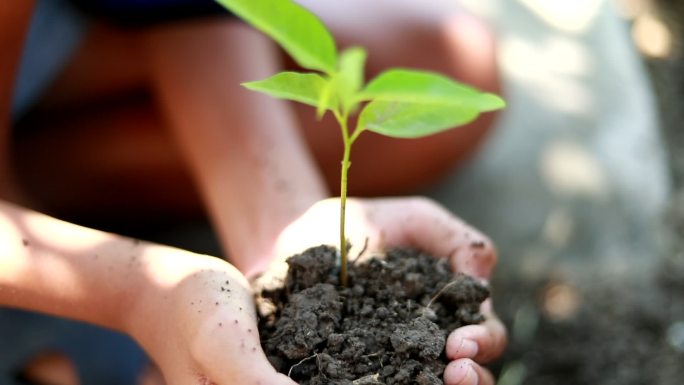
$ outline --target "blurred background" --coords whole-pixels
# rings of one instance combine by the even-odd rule
[[[654,0],[596,0],[562,1],[535,0],[463,1],[468,8],[493,22],[499,35],[499,56],[509,107],[500,119],[496,132],[471,164],[433,192],[434,196],[494,238],[500,252],[500,264],[493,282],[495,305],[510,330],[510,346],[503,360],[497,364],[500,385],[537,384],[679,384],[684,373],[684,259],[682,252],[684,205],[681,182],[684,175],[682,44],[684,5],[680,1]]]

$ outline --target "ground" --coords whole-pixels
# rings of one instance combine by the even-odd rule
[[[554,6],[554,2],[522,0],[473,2],[476,9],[491,18],[500,29],[502,69],[510,104],[486,148],[469,166],[435,189],[432,195],[493,237],[500,250],[500,263],[493,281],[495,305],[510,330],[510,347],[494,368],[500,374],[498,385],[543,384],[680,384],[684,367],[684,301],[680,300],[684,281],[684,189],[684,143],[681,126],[683,91],[681,52],[666,58],[642,58],[632,44],[630,31],[634,21],[620,17],[611,1],[581,1],[568,8]],[[661,1],[671,7],[666,14],[679,35],[684,14],[676,1]],[[682,39],[675,39],[674,47],[680,47]]]

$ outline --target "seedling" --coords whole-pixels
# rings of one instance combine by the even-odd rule
[[[277,98],[297,101],[315,107],[319,118],[327,112],[332,113],[340,127],[344,149],[341,170],[340,213],[340,283],[347,286],[347,261],[348,247],[345,235],[345,212],[347,193],[347,182],[352,145],[365,130],[396,138],[417,138],[437,133],[473,121],[480,113],[504,108],[505,102],[496,95],[481,92],[436,73],[405,69],[389,69],[365,85],[364,67],[367,54],[363,48],[353,47],[338,53],[335,42],[330,32],[314,14],[290,0],[216,0],[222,5],[278,43],[296,62],[299,66],[313,72],[281,72],[267,79],[244,83],[246,88],[268,94]],[[359,115],[353,131],[349,126],[349,118],[358,111]]]

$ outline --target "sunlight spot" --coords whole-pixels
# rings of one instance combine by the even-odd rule
[[[538,329],[539,321],[539,313],[535,306],[530,303],[525,303],[519,307],[515,313],[513,324],[511,328],[511,335],[517,343],[528,344],[532,341]]]
[[[28,263],[27,258],[9,258],[9,256],[27,255],[22,246],[21,239],[21,235],[14,222],[11,218],[6,215],[0,215],[0,266],[3,270],[3,272],[10,273],[10,276],[14,276],[20,273]]]
[[[568,244],[575,230],[575,222],[570,212],[565,209],[556,209],[550,213],[547,218],[544,226],[543,235],[544,239],[554,246],[559,248]]]
[[[581,297],[577,290],[569,285],[565,284],[554,284],[545,290],[544,297],[544,309],[547,315],[554,321],[561,321],[566,320],[572,317],[577,313],[582,301]]]
[[[106,233],[74,225],[60,220],[35,213],[28,213],[21,217],[24,224],[34,238],[40,243],[51,249],[73,252],[80,252],[94,249],[111,240],[111,235]]]
[[[470,12],[476,15],[486,18],[491,18],[495,17],[501,8],[501,4],[497,2],[493,1],[471,0],[462,0],[457,3],[462,6]]]
[[[165,253],[166,255],[162,256],[155,250],[148,250],[144,251],[144,255],[143,259],[150,262],[144,266],[147,273],[151,280],[161,287],[172,287],[187,277],[194,270],[189,270],[187,263],[183,257],[172,252]],[[201,271],[198,266],[194,271]]]
[[[500,51],[501,63],[506,73],[513,78],[525,83],[532,96],[536,97],[539,102],[561,112],[584,114],[591,111],[593,103],[592,95],[586,84],[586,79],[593,69],[593,61],[586,47],[571,39],[560,37],[547,37],[539,41],[534,42],[517,37],[508,37],[503,40]]]
[[[547,184],[554,192],[561,195],[578,196],[586,196],[594,198],[605,197],[608,192],[607,181],[599,162],[588,150],[573,142],[564,140],[560,140],[547,146],[544,150],[541,157],[541,173]]]
[[[580,76],[588,74],[591,66],[588,52],[585,47],[574,40],[557,37],[548,39],[547,40],[545,56],[547,55],[545,62],[547,66],[557,73],[568,75]]]
[[[684,352],[684,321],[679,321],[681,322],[676,322],[669,327],[667,333],[667,339],[670,345],[674,348],[680,352]]]
[[[651,14],[646,13],[641,15],[636,18],[632,27],[632,36],[636,46],[642,54],[654,58],[666,58],[672,55],[673,47],[673,40],[672,33],[669,28],[665,25],[663,21]]]
[[[543,247],[542,245],[534,245],[525,250],[519,263],[520,271],[525,278],[533,280],[545,275],[549,266],[549,262],[551,255],[547,247]]]
[[[592,64],[590,55],[586,48],[574,40],[561,37],[547,37],[541,43],[538,41],[534,42],[517,37],[511,37],[506,39],[502,49],[502,54],[506,64],[515,72],[521,75],[534,76],[540,74],[532,71],[541,71],[548,73],[577,76],[577,77],[589,74],[592,69]]]
[[[514,361],[513,363],[509,363],[502,369],[501,374],[497,382],[497,385],[523,385],[527,375],[527,367],[523,361]]]
[[[652,6],[652,0],[616,0],[617,9],[621,16],[625,18],[632,19],[641,14],[648,11]]]
[[[562,31],[574,33],[580,33],[588,29],[598,14],[603,0],[520,0],[521,3],[525,5],[539,17],[548,24]]]

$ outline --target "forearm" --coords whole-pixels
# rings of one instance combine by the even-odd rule
[[[178,384],[204,383],[231,384],[247,381],[251,383],[290,384],[286,377],[278,375],[260,350],[252,292],[246,279],[234,268],[218,258],[193,254],[177,249],[150,244],[80,227],[0,202],[0,306],[11,306],[76,319],[121,331],[132,336],[150,355],[163,372],[167,382]]]
[[[185,260],[188,253],[175,249],[146,243],[74,225],[0,201],[0,305],[21,308],[84,321],[120,330],[128,331],[132,317],[141,305],[140,298],[162,282],[179,279],[172,270],[154,270],[162,258]],[[170,263],[166,266],[177,266]]]
[[[278,72],[278,55],[273,45],[257,33],[238,23],[220,22],[192,25],[169,30],[159,30],[149,35],[147,40],[155,79],[172,128],[195,176],[222,241],[235,265],[248,275],[266,266],[272,253],[271,246],[282,229],[295,219],[314,203],[327,195],[323,182],[301,137],[295,118],[287,104],[247,91],[240,86],[241,82],[263,78]]]

